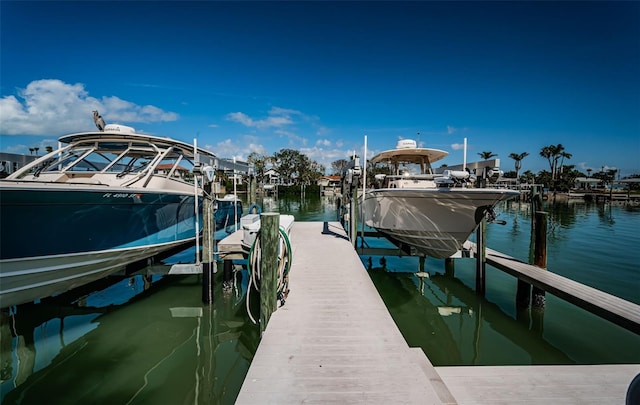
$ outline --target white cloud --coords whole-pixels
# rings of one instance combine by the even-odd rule
[[[98,110],[108,123],[113,122],[129,123],[140,122],[174,121],[178,119],[178,114],[165,111],[153,105],[147,105],[141,106],[114,96],[98,98],[91,97],[82,83],[69,84],[57,79],[44,79],[30,82],[25,89],[19,89],[17,97],[13,95],[0,97],[0,135],[48,135],[83,131],[95,129],[92,116],[92,110]]]
[[[219,157],[235,157],[240,160],[244,161],[251,152],[256,152],[265,155],[269,154],[265,147],[257,142],[257,138],[250,135],[242,136],[242,141],[234,140],[228,138],[213,145],[206,145],[205,149],[212,151]]]
[[[280,115],[284,116],[299,115],[303,115],[300,111],[291,109],[287,109],[274,106],[269,112],[269,115]]]
[[[447,128],[447,132],[448,134],[452,134],[456,132],[457,130],[458,129],[452,126],[448,125]]]
[[[331,130],[328,128],[323,126],[319,126],[316,131],[316,135],[319,136],[325,136],[331,133]]]
[[[351,155],[350,151],[339,149],[327,149],[316,147],[311,148],[304,148],[300,149],[300,153],[307,155],[310,159],[324,165],[329,171],[331,167],[331,163],[337,160],[342,159],[347,159]]]
[[[271,128],[281,128],[293,124],[292,115],[300,115],[301,113],[295,110],[287,109],[276,107],[272,107],[267,117],[260,119],[255,119],[242,112],[235,112],[227,114],[226,119],[230,121],[239,123],[246,126],[260,129]]]
[[[327,147],[331,146],[331,141],[330,141],[327,139],[321,139],[317,141],[316,140],[316,145],[319,146],[323,146]]]
[[[464,144],[456,143],[450,145],[453,150],[463,150],[464,148]]]

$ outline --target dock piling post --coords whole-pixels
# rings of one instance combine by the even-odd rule
[[[350,206],[351,210],[349,217],[349,234],[350,240],[354,248],[358,247],[357,246],[357,232],[358,206],[357,189],[354,189],[355,196],[351,198]]]
[[[223,286],[226,290],[232,286],[233,274],[233,260],[228,259],[224,259],[223,264]]]
[[[455,263],[454,259],[450,258],[445,258],[444,264],[445,266],[445,275],[450,277],[454,277],[455,275]]]
[[[249,205],[250,206],[256,203],[256,196],[257,184],[256,177],[255,175],[251,175],[250,184]]]
[[[477,242],[476,270],[476,292],[483,296],[485,295],[486,273],[486,261],[485,238],[485,232],[486,220],[483,216],[483,218],[477,229],[476,244]]]
[[[535,229],[534,262],[533,264],[537,266],[542,270],[546,270],[547,262],[546,236],[547,228],[547,213],[542,211],[535,211]],[[545,291],[536,287],[533,287],[532,292],[532,306],[535,308],[545,308]]]
[[[270,317],[277,307],[277,279],[278,257],[279,235],[279,213],[270,212],[261,214],[261,247],[262,251],[261,258],[260,281],[260,328],[261,334],[265,332]]]
[[[213,201],[210,196],[211,190],[211,184],[205,184],[204,189],[205,193],[203,199],[203,228],[202,237],[203,241],[202,246],[202,300],[203,304],[211,304],[213,301],[214,259],[213,255],[214,249],[214,242],[215,223]],[[201,252],[196,252],[197,256]]]

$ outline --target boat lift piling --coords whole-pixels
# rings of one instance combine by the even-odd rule
[[[486,220],[484,216],[483,218],[478,226],[476,233],[476,242],[477,246],[476,261],[476,293],[482,296],[485,296],[486,286],[486,257],[485,242]]]
[[[275,212],[261,214],[261,247],[262,251],[261,255],[260,278],[260,329],[262,335],[266,328],[270,318],[277,308],[278,249],[279,243],[279,223],[280,215]]]
[[[354,248],[357,248],[357,223],[359,207],[358,206],[358,193],[359,181],[362,171],[360,166],[359,157],[354,157],[349,163],[342,176],[341,193],[342,200],[340,203],[340,208],[343,213],[339,213],[341,222],[344,227],[345,219],[344,209],[346,205],[348,208],[348,227],[347,231],[349,240]]]
[[[215,224],[214,207],[213,200],[211,196],[211,183],[203,184],[204,197],[203,200],[203,233],[202,256],[202,303],[209,304],[213,302],[213,291],[214,267],[216,262],[214,256],[214,247]]]
[[[547,264],[546,234],[547,230],[547,213],[542,211],[536,211],[535,213],[534,246],[534,265],[540,268],[540,270],[546,270]],[[532,307],[543,309],[545,306],[546,299],[544,290],[534,286],[532,289]]]

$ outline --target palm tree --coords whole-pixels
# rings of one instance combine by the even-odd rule
[[[29,148],[30,154],[32,155],[34,151],[34,148]]]
[[[543,147],[540,153],[540,156],[544,157],[548,160],[552,177],[552,180],[556,180],[558,165],[558,160],[560,156],[563,152],[565,148],[561,143],[556,145],[551,145]]]
[[[529,153],[528,152],[524,152],[520,154],[512,153],[508,156],[515,160],[516,181],[516,185],[519,181],[519,171],[521,167],[521,162],[524,158],[525,157],[529,155]]]
[[[38,154],[39,148],[40,147],[35,147],[33,148],[37,157]]]
[[[493,153],[489,151],[484,151],[480,153],[477,154],[484,160],[487,160],[498,155]]]
[[[564,159],[571,159],[572,155],[572,154],[562,151],[559,154],[559,155],[562,159],[560,165],[560,171],[563,172],[564,163]]]

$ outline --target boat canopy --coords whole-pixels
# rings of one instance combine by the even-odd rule
[[[418,164],[427,163],[432,163],[442,159],[448,155],[448,152],[439,149],[423,148],[402,148],[400,149],[387,150],[376,155],[369,161],[372,163],[389,163],[393,164],[402,163],[414,163]]]

